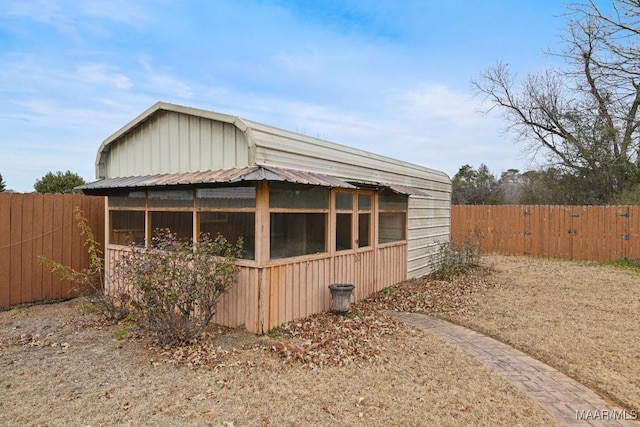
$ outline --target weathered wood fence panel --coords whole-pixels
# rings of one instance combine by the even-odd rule
[[[467,206],[455,205],[451,211],[451,238],[455,241],[464,241],[470,236],[480,234],[482,251],[490,253],[529,255],[537,257],[577,260],[612,261],[623,258],[640,259],[640,206],[555,206],[521,205],[493,206],[481,205]]]
[[[89,267],[89,257],[84,247],[84,238],[80,233],[74,211],[76,207],[82,210],[98,241],[104,248],[104,198],[66,194],[8,193],[0,193],[0,310],[26,303],[54,300],[77,296],[86,293],[89,289],[77,289],[68,281],[60,279],[52,274],[50,270],[41,264],[38,257],[42,256],[79,270]]]

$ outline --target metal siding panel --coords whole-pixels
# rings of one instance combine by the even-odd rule
[[[435,200],[423,197],[413,196],[409,198],[408,227],[408,241],[407,274],[408,278],[418,277],[431,272],[434,255],[438,253],[439,245],[449,241],[450,224],[450,213],[445,200]]]
[[[121,149],[121,144],[116,144],[118,145],[113,146],[110,154],[109,160],[110,158],[109,167],[109,175],[116,176],[121,176],[120,170],[120,166],[119,162],[120,162],[124,156],[120,155]]]
[[[199,170],[203,170],[202,158],[200,155],[200,148],[203,144],[201,132],[203,125],[204,119],[193,117],[189,117],[189,135],[190,139],[189,150],[189,170],[194,171]]]
[[[181,150],[179,142],[180,132],[179,115],[172,113],[168,115],[169,126],[168,130],[167,153],[169,157],[167,167],[164,171],[173,173],[179,171]]]
[[[403,169],[391,164],[386,171],[383,164],[375,165],[367,165],[367,158],[344,158],[339,161],[331,159],[337,154],[326,153],[327,158],[308,157],[294,153],[288,153],[271,151],[259,146],[256,150],[256,164],[260,165],[296,169],[335,176],[342,179],[348,180],[369,182],[373,181],[410,186],[426,192],[434,198],[449,201],[451,185],[447,177],[442,176],[424,169]]]
[[[144,139],[148,132],[148,127],[140,127],[136,133],[135,140],[132,148],[132,158],[128,166],[128,173],[133,175],[135,173],[143,173],[145,166],[144,145]]]
[[[161,172],[161,159],[162,157],[160,147],[161,132],[161,128],[159,125],[159,119],[154,117],[154,125],[150,125],[149,132],[149,149],[151,153],[150,157],[148,158],[150,163],[148,168],[152,174]]]
[[[128,135],[128,139],[126,144],[121,145],[122,158],[120,162],[120,173],[123,175],[131,175],[131,171],[134,170],[133,161],[134,163],[135,149],[135,145],[130,142],[135,140],[137,130]]]
[[[236,164],[238,167],[243,166],[249,166],[249,148],[247,138],[244,132],[237,128],[235,129],[236,137]]]
[[[117,154],[118,148],[118,144],[114,144],[111,146],[111,150],[108,155],[105,162],[105,173],[107,177],[116,176],[120,176],[119,172],[117,168],[117,162],[119,158]]]
[[[179,160],[176,171],[177,172],[190,171],[191,144],[193,146],[196,142],[192,140],[190,133],[190,117],[182,114],[178,116],[178,136],[176,141],[172,141],[172,146],[179,152]]]
[[[324,141],[311,141],[301,135],[294,138],[289,136],[275,135],[255,130],[253,132],[258,148],[256,153],[257,161],[263,161],[267,164],[283,167],[306,168],[311,171],[336,175],[345,172],[356,178],[356,174],[361,173],[360,179],[369,179],[373,176],[385,176],[396,177],[393,183],[412,186],[412,178],[419,177],[427,177],[434,182],[440,182],[440,186],[433,188],[439,191],[450,192],[450,181],[445,174],[429,169],[344,146]]]
[[[152,163],[153,162],[152,155],[154,150],[152,148],[152,127],[147,126],[141,138],[140,145],[141,143],[142,156],[139,160],[140,164],[140,168],[141,174],[152,174]]]
[[[214,145],[212,137],[212,121],[204,119],[200,121],[200,170],[206,170],[211,163],[213,145]]]
[[[224,132],[224,124],[219,122],[212,122],[211,126],[212,148],[210,161],[211,169],[224,169],[224,164],[222,155]]]
[[[219,123],[206,119],[188,116],[176,113],[168,113],[161,116],[161,121],[153,126],[158,129],[159,137],[153,142],[157,147],[157,154],[154,159],[152,168],[155,173],[164,173],[187,172],[203,170],[214,170],[247,165],[248,149],[244,135],[231,124]],[[237,152],[244,154],[244,158],[238,158]],[[238,131],[242,138],[237,138]],[[159,168],[154,166],[159,163]]]
[[[224,125],[222,146],[222,150],[223,168],[228,168],[236,166],[236,137],[235,126],[225,123]]]
[[[170,123],[168,115],[163,115],[159,121],[158,126],[159,133],[158,138],[156,145],[160,155],[160,166],[159,168],[161,172],[170,172]]]

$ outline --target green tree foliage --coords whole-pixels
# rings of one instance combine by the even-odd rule
[[[6,184],[1,174],[0,175],[0,192],[4,192],[6,189]]]
[[[522,185],[520,196],[516,204],[551,205],[556,205],[571,204],[566,196],[568,192],[563,187],[563,176],[557,169],[551,168],[525,172],[521,174]]]
[[[49,172],[40,179],[36,180],[33,188],[39,193],[70,193],[79,192],[74,188],[80,185],[85,184],[85,180],[77,174],[70,171],[63,172],[58,171],[55,173]]]
[[[509,169],[501,174],[497,184],[496,197],[500,204],[520,204],[526,180],[520,173],[518,169]]]
[[[603,204],[628,191],[640,181],[640,72],[640,56],[637,49],[640,44],[640,3],[636,0],[616,0],[599,7],[594,0],[586,0],[568,5],[567,22],[561,51],[549,53],[563,59],[565,65],[519,79],[505,63],[499,63],[486,71],[473,83],[478,93],[486,98],[490,106],[488,110],[495,108],[503,113],[509,124],[508,129],[521,142],[528,144],[532,155],[545,154],[549,163],[543,175],[554,175],[560,179],[565,197],[571,195],[571,202],[583,204]]]
[[[522,173],[516,169],[510,169],[502,173],[498,180],[486,165],[482,164],[477,170],[469,165],[462,166],[452,180],[452,204],[470,204],[540,204],[544,205],[555,204],[561,205],[568,204],[584,204],[584,200],[589,200],[589,194],[591,190],[587,185],[588,181],[579,179],[572,175],[564,173],[560,170],[552,167],[533,171],[527,171]],[[629,194],[626,200],[630,200],[633,195]]]
[[[452,204],[464,205],[485,204],[499,204],[500,200],[497,197],[497,182],[495,177],[484,163],[477,170],[468,164],[461,167],[452,180]]]

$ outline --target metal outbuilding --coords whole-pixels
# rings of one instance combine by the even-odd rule
[[[127,243],[148,243],[156,228],[170,228],[181,237],[197,239],[201,232],[220,233],[231,239],[242,237],[245,244],[243,259],[237,260],[241,270],[239,282],[221,302],[214,321],[232,327],[244,325],[251,332],[262,333],[285,322],[330,309],[329,284],[350,283],[355,285],[353,299],[359,300],[387,286],[430,272],[440,244],[450,239],[450,179],[443,172],[224,114],[160,102],[144,112],[104,141],[98,151],[96,162],[97,181],[80,187],[87,194],[108,196],[106,222],[106,266],[112,265],[126,250]]]

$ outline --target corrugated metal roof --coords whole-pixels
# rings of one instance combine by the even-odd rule
[[[376,190],[383,188],[387,188],[397,193],[407,195],[413,195],[427,197],[433,197],[433,196],[420,189],[411,186],[396,184],[387,183],[378,181],[354,181],[350,180],[349,182],[355,185],[360,188],[368,188]]]
[[[413,187],[401,185],[393,184],[381,184],[387,187],[393,191],[397,193],[408,195],[414,195],[426,197],[434,197],[419,189]]]
[[[98,190],[125,188],[151,187],[216,183],[234,183],[246,181],[278,181],[321,186],[354,189],[358,187],[334,177],[315,173],[271,167],[255,166],[209,171],[177,173],[171,173],[131,177],[106,178],[77,187],[78,189],[94,193]]]

